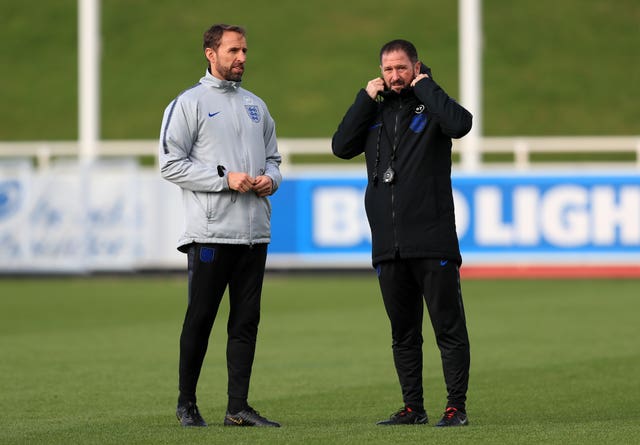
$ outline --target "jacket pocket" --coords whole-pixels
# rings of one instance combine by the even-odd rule
[[[254,207],[253,223],[254,225],[254,236],[258,238],[265,237],[270,237],[270,229],[271,209],[272,211],[270,200],[266,198],[255,198],[257,201]]]
[[[453,213],[454,209],[453,197],[452,196],[451,182],[450,178],[446,177],[436,177],[435,188],[436,189],[438,214],[441,215]]]
[[[203,214],[208,215],[210,206],[209,201],[209,193],[199,192],[191,192],[192,200],[196,207],[200,209]]]

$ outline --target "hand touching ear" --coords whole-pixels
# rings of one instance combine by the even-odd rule
[[[367,93],[372,99],[376,99],[378,93],[384,90],[384,81],[381,77],[377,77],[369,81],[365,89]]]

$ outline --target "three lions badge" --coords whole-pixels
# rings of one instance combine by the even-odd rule
[[[256,123],[259,123],[261,119],[260,114],[259,107],[255,105],[245,105],[245,108],[251,120]]]

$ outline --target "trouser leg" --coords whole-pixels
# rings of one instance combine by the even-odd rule
[[[242,404],[246,404],[255,352],[260,312],[261,296],[267,252],[267,244],[261,244],[250,246],[238,246],[239,251],[237,264],[234,268],[229,285],[230,311],[227,329],[228,333],[227,352],[229,408],[232,412],[237,410]]]
[[[441,356],[444,377],[448,394],[448,406],[465,410],[466,395],[468,387],[470,360],[470,348],[460,285],[459,269],[457,265],[451,262],[442,266],[438,260],[425,260],[429,265],[430,271],[425,276],[424,294],[429,314]]]
[[[386,311],[391,324],[393,357],[400,384],[405,405],[416,408],[423,408],[423,394],[422,375],[423,365],[422,346],[423,342],[422,331],[423,310],[422,287],[414,279],[406,262],[401,260],[381,262],[377,267],[380,287]]]
[[[196,388],[203,362],[207,349],[210,333],[228,282],[229,264],[220,248],[214,245],[193,244],[187,253],[188,257],[188,304],[180,338],[179,378],[179,402],[196,401]]]

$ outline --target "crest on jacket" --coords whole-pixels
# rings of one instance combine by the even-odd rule
[[[415,114],[412,120],[410,125],[410,129],[415,133],[421,133],[425,128],[427,124],[427,116],[425,113]]]
[[[258,123],[260,122],[260,114],[258,106],[254,105],[245,105],[245,108],[250,118],[253,122]]]

